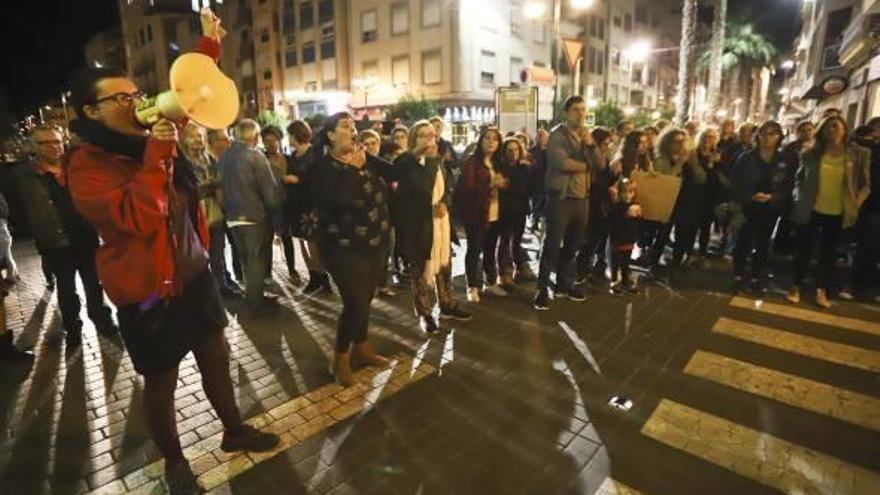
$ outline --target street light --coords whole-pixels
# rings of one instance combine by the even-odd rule
[[[532,1],[525,4],[523,8],[523,13],[526,18],[531,19],[536,19],[540,18],[544,16],[546,12],[546,5],[542,2]]]
[[[794,61],[789,59],[782,62],[780,66],[780,68],[787,71],[793,69],[795,65]]]
[[[642,63],[646,62],[651,53],[653,48],[650,42],[646,40],[640,40],[633,43],[625,52],[626,56],[633,62],[638,63]]]

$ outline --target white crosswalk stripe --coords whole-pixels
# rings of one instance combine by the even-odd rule
[[[880,494],[880,473],[762,431],[666,398],[662,398],[641,429],[643,435],[671,447],[785,493],[813,493],[843,495]],[[804,377],[717,353],[717,347],[710,351],[698,348],[688,361],[683,372],[687,375],[776,402],[821,416],[820,421],[841,422],[865,429],[868,435],[880,430],[880,398]],[[712,335],[722,335],[788,353],[801,359],[806,358],[852,368],[853,373],[880,372],[880,354],[877,350],[845,344],[768,326],[722,317],[712,327]],[[730,306],[801,322],[806,321],[851,332],[880,336],[880,324],[872,322],[771,303],[758,304],[745,298],[733,298]]]

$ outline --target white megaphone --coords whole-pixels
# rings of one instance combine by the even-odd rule
[[[239,96],[235,83],[222,72],[211,57],[198,53],[188,53],[177,57],[170,70],[170,89],[156,96],[147,98],[137,105],[135,115],[137,122],[144,127],[150,127],[162,118],[176,120],[185,117],[208,129],[222,129],[231,125],[239,114]]]

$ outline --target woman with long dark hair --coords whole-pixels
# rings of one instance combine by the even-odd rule
[[[810,261],[815,238],[819,237],[819,258],[817,268],[816,304],[823,308],[831,307],[828,293],[833,283],[833,262],[842,229],[852,227],[855,223],[861,206],[870,193],[870,159],[868,150],[847,141],[848,135],[846,122],[837,114],[826,118],[819,124],[814,146],[802,154],[795,182],[791,222],[796,226],[795,241],[796,248],[793,284],[787,296],[789,301],[796,304],[800,302],[800,290]]]
[[[629,179],[634,171],[648,172],[652,170],[650,142],[649,136],[645,133],[639,130],[635,130],[628,134],[624,140],[622,145],[613,159],[611,163],[611,168],[616,175],[620,175]]]
[[[500,240],[498,246],[498,271],[502,288],[511,288],[515,285],[514,267],[517,273],[523,272],[523,265],[527,265],[527,258],[521,257],[519,253],[527,216],[529,212],[532,183],[530,170],[531,164],[521,137],[505,138],[501,146],[502,157],[499,163],[499,171],[507,181],[507,187],[500,190],[499,203]]]
[[[737,245],[734,250],[734,280],[733,289],[735,293],[745,289],[747,281],[747,262],[751,254],[751,283],[756,294],[763,297],[765,287],[766,265],[772,233],[778,217],[788,205],[793,183],[793,175],[787,161],[787,155],[779,150],[783,134],[781,125],[774,121],[769,121],[761,125],[756,135],[757,146],[741,154],[733,167],[732,184],[733,199],[739,206],[745,217],[745,222],[739,232]]]
[[[503,139],[499,130],[490,126],[482,130],[477,141],[477,148],[465,161],[462,166],[462,174],[456,189],[454,203],[458,217],[464,225],[467,237],[467,251],[465,257],[465,263],[468,286],[468,300],[475,303],[480,301],[480,294],[484,284],[484,272],[487,290],[494,295],[503,296],[508,294],[497,283],[496,249],[500,233],[500,226],[498,222],[500,214],[499,190],[506,185],[506,178],[498,171],[497,156]],[[479,264],[482,256],[482,270]]]
[[[386,184],[375,162],[370,162],[363,147],[357,141],[357,132],[353,118],[345,112],[328,117],[319,136],[319,147],[322,157],[312,173],[312,187],[318,213],[318,230],[316,235],[322,260],[337,286],[343,303],[337,329],[335,360],[333,370],[336,379],[342,386],[351,386],[354,382],[351,365],[351,353],[363,364],[370,366],[388,366],[389,360],[376,353],[367,338],[371,302],[382,279],[390,226],[387,202],[388,193]]]

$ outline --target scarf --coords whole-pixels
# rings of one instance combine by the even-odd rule
[[[108,152],[125,156],[139,163],[143,161],[148,136],[129,136],[115,131],[94,120],[86,118],[79,118],[70,123],[70,130],[77,135],[84,141],[94,145]],[[174,185],[178,188],[183,189],[188,193],[197,194],[198,180],[192,163],[188,160],[178,158],[173,168],[174,175],[173,179]]]
[[[423,278],[430,286],[441,271],[450,265],[451,259],[451,234],[448,213],[442,217],[432,216],[433,241],[432,245],[430,258],[426,264]],[[432,207],[436,207],[442,200],[445,192],[445,183],[441,168],[443,163],[438,165],[432,192]],[[425,164],[425,158],[421,157],[420,163],[423,167]]]
[[[70,130],[87,142],[115,154],[120,154],[141,162],[143,158],[147,140],[146,136],[131,136],[122,134],[112,130],[98,122],[87,118],[79,118],[70,123]]]

